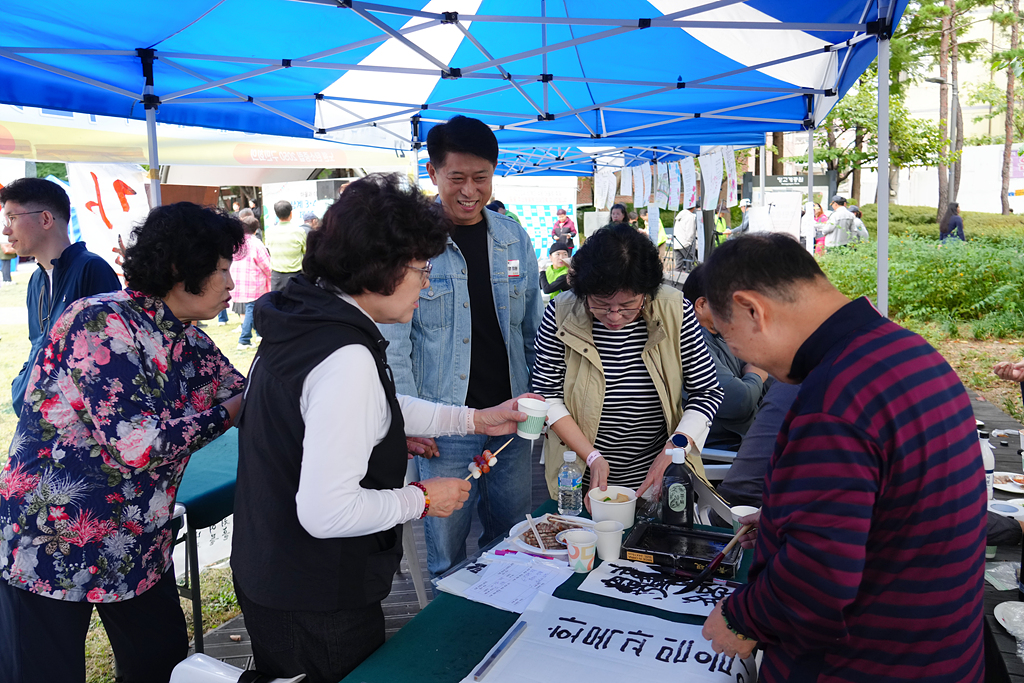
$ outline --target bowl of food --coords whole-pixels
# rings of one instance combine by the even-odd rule
[[[625,529],[633,526],[636,508],[636,492],[626,487],[612,485],[603,491],[598,488],[591,489],[588,494],[591,504],[592,517],[595,522],[610,521],[616,521],[622,523]]]

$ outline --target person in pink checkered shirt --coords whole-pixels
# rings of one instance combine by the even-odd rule
[[[245,313],[237,346],[238,350],[254,349],[253,339],[254,331],[257,342],[260,337],[253,327],[253,313],[255,301],[271,289],[271,264],[268,250],[255,234],[259,227],[259,221],[252,215],[240,219],[244,225],[245,233],[244,248],[237,253],[230,269],[230,273],[235,283],[233,298],[235,302],[245,303]]]

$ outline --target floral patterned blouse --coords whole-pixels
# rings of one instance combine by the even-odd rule
[[[75,602],[119,602],[143,593],[157,582],[171,562],[172,544],[171,516],[177,489],[190,455],[230,427],[228,411],[219,404],[242,389],[243,379],[205,333],[178,321],[160,299],[126,290],[78,300],[60,318],[34,364],[27,394],[5,468],[0,473],[0,572],[9,585],[48,597]]]

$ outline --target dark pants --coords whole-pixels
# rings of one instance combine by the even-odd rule
[[[283,273],[285,272],[272,271],[271,286],[271,291],[282,291],[287,284],[291,279],[299,274],[299,272],[293,272]]]
[[[5,259],[0,261],[0,272],[2,272],[2,282],[12,282],[11,269],[11,263],[12,259]]]
[[[331,612],[283,611],[267,608],[252,602],[246,596],[235,581],[235,592],[244,616],[246,629],[251,641],[256,670],[265,675],[282,678],[306,673],[306,683],[336,683],[347,675],[385,642],[385,625],[382,607],[378,602],[364,608]]]
[[[85,681],[85,641],[94,604],[84,602],[67,602],[37,595],[0,581],[0,683],[79,683]],[[179,601],[173,571],[169,570],[157,584],[140,596],[125,601],[95,605],[106,630],[116,659],[126,682],[165,682],[169,680],[173,667],[187,656],[188,644],[186,625]]]

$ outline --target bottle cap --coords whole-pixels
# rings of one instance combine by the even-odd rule
[[[563,454],[563,461],[568,463],[569,462],[575,462],[576,458],[576,453],[573,451],[565,451]]]
[[[669,449],[667,452],[671,455],[673,464],[681,464],[685,463],[686,459],[686,448],[678,448],[676,449]]]

